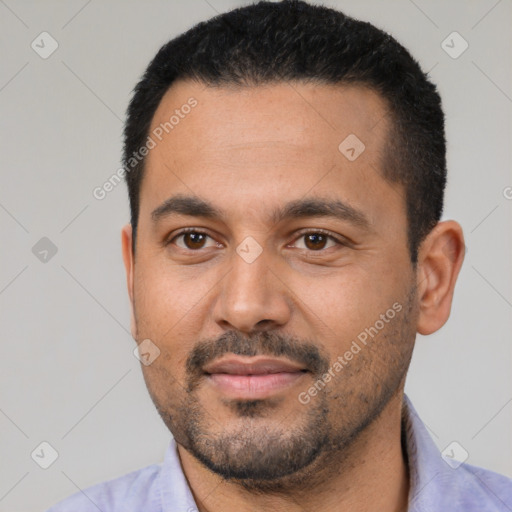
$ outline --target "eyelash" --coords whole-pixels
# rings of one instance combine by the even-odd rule
[[[309,234],[321,234],[334,241],[340,246],[346,246],[349,244],[345,242],[333,235],[328,231],[319,228],[317,229],[312,229],[306,230],[299,232],[297,238],[294,239],[297,240]],[[208,237],[214,239],[209,234],[196,228],[185,228],[179,232],[165,242],[165,246],[169,245],[178,238],[183,235],[189,233],[194,233],[204,235]],[[314,253],[320,253],[330,248],[324,249],[314,250],[302,249]],[[180,247],[180,249],[187,250],[193,252],[197,252],[202,249],[184,249]]]

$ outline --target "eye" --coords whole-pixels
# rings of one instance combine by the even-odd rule
[[[193,228],[189,228],[181,231],[166,242],[166,245],[174,244],[182,249],[195,251],[210,247],[217,247],[221,245],[206,233]],[[306,232],[301,233],[293,245],[300,249],[305,249],[310,251],[319,252],[328,249],[337,245],[346,245],[341,241],[329,233],[322,230],[311,230]],[[297,241],[302,239],[304,242],[302,247],[297,247]],[[206,245],[208,240],[210,240],[210,244]],[[328,245],[330,241],[331,245]]]
[[[217,244],[209,235],[203,232],[191,228],[182,231],[176,235],[170,240],[166,243],[168,244],[175,243],[179,247],[186,250],[198,250],[203,248],[208,247],[205,243],[208,239],[212,240],[211,246],[216,246]],[[177,241],[181,241],[183,243],[177,243]]]
[[[315,251],[319,251],[324,250],[337,245],[344,245],[342,242],[333,236],[322,230],[315,230],[315,231],[302,232],[297,240],[304,239],[304,247],[299,247],[297,248],[310,250]],[[329,241],[331,241],[332,245],[326,247]]]

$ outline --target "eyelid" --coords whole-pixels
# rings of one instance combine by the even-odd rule
[[[340,245],[349,245],[349,240],[344,237],[335,234],[327,230],[320,228],[305,228],[299,231],[294,238],[294,242],[299,238],[305,235],[313,233],[314,234],[322,234],[329,238],[333,240]],[[321,250],[317,251],[311,251],[314,252],[321,252]]]
[[[334,241],[341,246],[350,246],[350,241],[341,235],[337,235],[327,230],[320,228],[305,228],[294,234],[293,244],[300,238],[308,234],[322,234]],[[199,234],[205,235],[213,240],[218,244],[221,243],[216,241],[214,236],[213,236],[206,230],[202,228],[187,227],[182,229],[166,238],[164,242],[164,246],[171,244],[175,239],[183,235],[191,232]],[[315,251],[310,249],[309,252],[315,253],[321,253],[327,249],[322,249]],[[181,249],[196,252],[200,251],[202,249],[197,249],[195,250],[182,248],[178,246]]]
[[[192,232],[198,234],[205,235],[216,242],[217,244],[221,243],[216,241],[214,236],[211,235],[208,231],[203,228],[186,227],[182,229],[175,233],[173,233],[164,239],[163,245],[166,246],[172,243],[174,240],[183,235]],[[194,251],[192,252],[197,252],[201,249],[193,250],[189,249],[185,249],[179,246],[180,249]]]

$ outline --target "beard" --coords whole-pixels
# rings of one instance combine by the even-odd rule
[[[186,360],[186,378],[184,383],[178,383],[161,362],[156,368],[146,367],[144,375],[150,396],[164,422],[180,445],[211,471],[253,493],[280,494],[303,491],[317,486],[326,481],[326,475],[349,468],[357,457],[356,441],[365,442],[362,435],[379,416],[391,400],[402,392],[414,345],[416,320],[416,288],[412,287],[408,295],[402,313],[389,322],[306,406],[296,398],[272,397],[259,400],[221,399],[229,414],[229,421],[223,422],[227,416],[219,418],[209,411],[208,402],[201,394],[205,382],[204,365],[227,353],[245,356],[267,355],[284,356],[302,364],[312,378],[306,389],[322,378],[332,365],[327,354],[319,350],[319,343],[302,340],[273,331],[259,332],[249,338],[234,331],[228,331],[216,340],[205,340],[195,345]],[[173,390],[161,385],[173,381]],[[287,415],[281,412],[288,406]]]

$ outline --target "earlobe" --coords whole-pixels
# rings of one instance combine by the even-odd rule
[[[445,324],[449,317],[456,282],[464,257],[465,244],[461,225],[451,220],[438,223],[428,235],[422,243],[419,255],[417,277],[417,284],[419,308],[419,315],[417,329],[418,333],[425,335],[431,334],[439,329]]]
[[[123,227],[121,232],[122,252],[126,275],[127,288],[130,302],[131,318],[131,332],[132,336],[136,341],[137,337],[137,331],[134,310],[134,295],[133,291],[134,273],[134,261],[132,249],[132,228],[131,224],[128,224]]]

